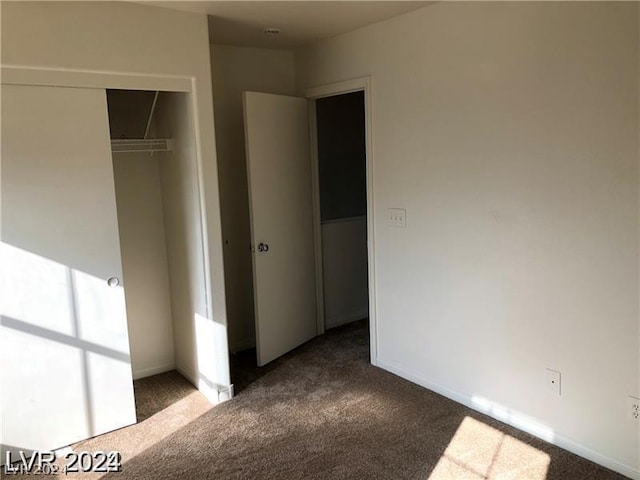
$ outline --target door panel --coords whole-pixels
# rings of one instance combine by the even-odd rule
[[[264,365],[317,335],[312,205],[312,189],[308,113],[308,104],[305,99],[252,92],[244,92],[245,132],[253,253],[255,310],[258,364]],[[269,246],[267,251],[258,251],[261,243]]]
[[[6,450],[50,450],[136,422],[129,348],[105,90],[90,89],[2,85],[1,256],[0,288],[1,297],[0,347],[2,398],[2,461]],[[119,284],[111,287],[106,284],[109,277],[118,278]]]

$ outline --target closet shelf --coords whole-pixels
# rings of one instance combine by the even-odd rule
[[[112,152],[117,153],[149,152],[158,152],[173,151],[173,140],[169,139],[111,139],[111,148]]]

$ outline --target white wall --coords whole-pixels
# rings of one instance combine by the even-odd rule
[[[210,389],[204,392],[213,402],[218,401],[216,387],[226,388],[229,384],[229,375],[226,339],[226,316],[216,160],[207,18],[203,15],[182,12],[126,2],[2,2],[1,54],[3,67],[16,65],[41,69],[62,69],[62,74],[69,75],[69,71],[81,70],[100,74],[104,72],[128,75],[126,82],[135,81],[139,84],[148,82],[147,76],[176,76],[188,78],[193,88],[195,121],[194,129],[196,142],[194,147],[199,159],[202,173],[201,192],[194,190],[192,196],[201,200],[206,208],[204,238],[206,247],[202,253],[207,263],[210,285],[206,288],[201,277],[194,280],[200,293],[197,304],[190,307],[199,315],[189,321],[206,323],[200,340],[208,347],[209,359],[206,367]],[[137,88],[133,86],[119,84],[120,88]]]
[[[640,394],[638,247],[638,3],[504,2],[440,2],[409,14],[296,51],[297,85],[299,89],[371,74],[373,119],[375,251],[378,319],[378,365],[511,422],[619,471],[640,478],[638,425],[627,416],[627,396]],[[408,228],[395,228],[385,224],[385,208],[406,207]],[[562,371],[562,397],[555,396],[545,386],[545,368]]]
[[[252,91],[288,95],[295,95],[293,53],[289,51],[217,45],[212,45],[211,53],[218,167],[224,248],[225,276],[230,350],[237,351],[255,346],[252,262],[250,247],[250,231],[243,119],[242,91]]]
[[[367,232],[366,217],[357,217],[323,222],[321,226],[325,328],[331,328],[368,317],[367,258]]]
[[[162,93],[158,99],[155,116],[156,131],[159,138],[172,138],[173,150],[162,156],[159,163],[159,172],[166,232],[167,254],[170,280],[171,302],[176,360],[176,368],[196,385],[203,383],[214,389],[210,366],[214,359],[207,357],[213,353],[213,349],[206,345],[206,339],[211,337],[198,306],[206,304],[205,291],[199,287],[204,280],[204,260],[201,246],[202,228],[198,210],[198,199],[191,194],[197,187],[197,173],[190,96],[184,93]]]
[[[132,371],[135,379],[175,369],[174,346],[167,255],[160,177],[158,161],[165,153],[157,153],[152,156],[148,153],[119,153],[113,155],[114,174],[124,283],[126,290],[126,301]]]

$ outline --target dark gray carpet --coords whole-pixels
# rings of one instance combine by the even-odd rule
[[[308,343],[263,372],[231,401],[212,408],[177,374],[171,373],[137,382],[136,391],[140,412],[146,420],[136,425],[75,445],[76,450],[121,450],[124,458],[123,472],[106,475],[114,480],[137,479],[453,479],[492,479],[561,480],[619,479],[623,477],[526,434],[513,429],[440,396],[369,365],[366,323],[360,322],[332,331]]]

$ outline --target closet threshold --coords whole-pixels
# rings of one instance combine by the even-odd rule
[[[147,152],[151,153],[156,152],[164,152],[173,150],[173,139],[111,139],[111,149],[113,153],[124,153]]]

